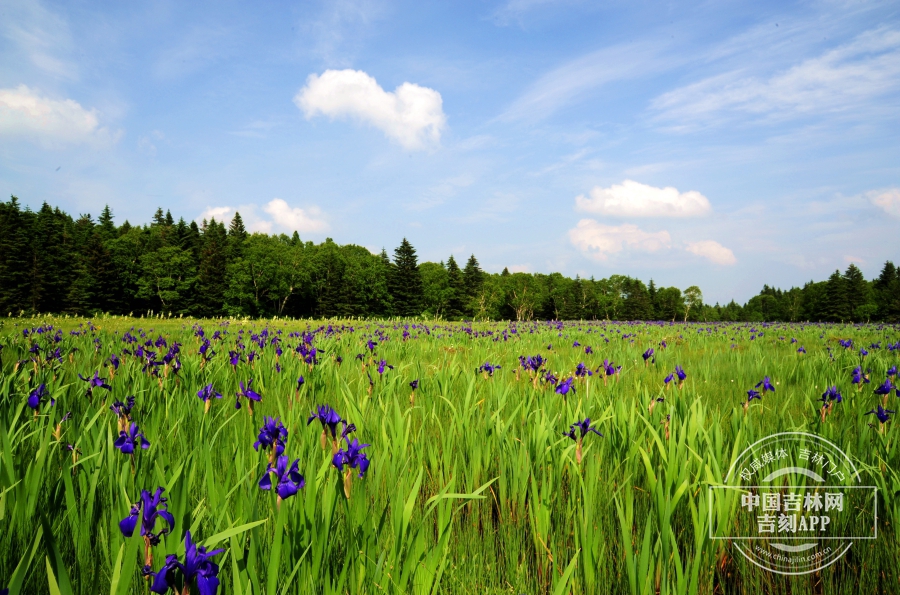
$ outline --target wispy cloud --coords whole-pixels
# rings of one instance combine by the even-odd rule
[[[872,100],[900,91],[900,31],[884,28],[866,31],[849,42],[778,72],[766,75],[754,74],[743,68],[716,75],[666,93],[652,101],[651,107],[656,113],[657,120],[671,125],[677,129],[689,129],[722,122],[736,117],[775,121],[804,116],[841,115],[856,117],[873,109],[884,109],[885,105]]]
[[[674,65],[677,58],[664,55],[664,46],[653,41],[612,46],[592,52],[562,65],[539,78],[499,117],[501,121],[539,120],[550,116],[559,109],[582,100],[597,89],[615,81],[640,77],[664,70]]]
[[[165,45],[163,50],[159,53],[153,66],[153,73],[158,79],[169,80],[181,78],[197,72],[217,62],[225,57],[228,52],[228,46],[234,38],[233,32],[226,28],[202,26],[193,28],[178,39]]]
[[[317,17],[311,19],[305,18],[301,29],[312,41],[312,52],[320,58],[328,66],[346,67],[352,64],[352,57],[356,52],[365,32],[386,10],[382,0],[327,0],[322,3],[322,7]]]
[[[61,79],[77,80],[79,76],[79,68],[70,60],[72,43],[67,21],[54,12],[47,9],[39,1],[4,2],[3,14],[0,20],[0,34],[11,42],[17,54],[40,71]]]
[[[414,211],[423,211],[440,205],[456,195],[460,189],[465,188],[473,184],[475,180],[474,176],[464,173],[459,175],[443,179],[425,192],[423,196],[412,202],[408,203],[407,208]]]

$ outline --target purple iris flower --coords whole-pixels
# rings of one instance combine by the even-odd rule
[[[297,390],[298,392],[305,382],[304,376],[300,376],[297,381],[296,391]]]
[[[586,346],[585,349],[585,354],[592,354],[593,352],[592,347],[590,346]]]
[[[150,573],[155,577],[150,591],[163,595],[171,589],[177,593],[178,589],[177,575],[181,575],[184,586],[184,592],[189,592],[189,585],[194,582],[200,595],[216,595],[220,583],[218,578],[219,566],[210,561],[211,557],[222,553],[226,550],[220,549],[207,552],[205,547],[196,545],[192,541],[190,531],[187,531],[185,537],[185,564],[180,563],[176,555],[172,554],[167,556],[164,566],[157,573]]]
[[[253,445],[255,450],[259,451],[259,447],[262,446],[264,450],[274,448],[277,455],[281,455],[284,450],[284,443],[288,437],[288,432],[285,426],[281,423],[279,418],[273,418],[265,415],[263,426],[259,429],[258,439]]]
[[[88,382],[88,395],[91,395],[94,388],[104,388],[109,391],[111,388],[105,381],[104,379],[100,378],[97,372],[95,371],[93,378],[86,378],[78,374],[78,377],[82,380]]]
[[[139,445],[142,449],[146,449],[150,447],[150,443],[139,430],[138,426],[132,422],[127,432],[121,430],[119,436],[115,441],[113,446],[118,449],[124,454],[133,454],[135,450],[135,446]]]
[[[580,344],[576,339],[573,344],[573,347],[579,347],[580,345]]]
[[[898,374],[898,369],[896,365],[888,369],[886,375],[890,378]]]
[[[652,348],[647,349],[642,355],[643,360],[646,362],[652,357],[654,353],[654,349]]]
[[[413,391],[418,389],[419,380],[417,378],[409,383],[409,385]]]
[[[591,422],[590,418],[586,418],[581,421],[577,421],[570,426],[569,432],[563,432],[563,436],[567,436],[577,442],[579,438],[584,438],[589,432],[593,432],[602,437],[604,436],[595,427],[591,427]],[[576,429],[580,431],[580,436],[576,434]]]
[[[842,402],[842,396],[835,385],[827,388],[823,394],[821,399],[823,403],[827,401],[825,400],[836,402]]]
[[[229,363],[235,368],[241,360],[241,355],[237,351],[229,350]]]
[[[387,364],[386,360],[382,359],[379,363],[377,368],[379,375],[383,374],[386,368],[389,369],[393,370],[394,366]]]
[[[27,401],[27,405],[34,410],[37,411],[42,401],[50,394],[45,384],[41,383],[38,387],[31,391]],[[56,401],[54,399],[50,399],[50,406],[54,406]]]
[[[321,422],[323,429],[323,435],[326,429],[330,430],[333,439],[337,438],[336,429],[341,420],[341,418],[334,409],[326,405],[320,405],[315,412],[314,410],[308,420],[308,425],[317,419]]]
[[[283,455],[278,457],[275,464],[269,464],[265,474],[258,483],[260,489],[269,490],[272,488],[272,479],[273,471],[277,482],[276,491],[280,499],[284,500],[294,495],[305,486],[305,480],[298,470],[299,459],[295,460],[289,465],[289,458]]]
[[[375,348],[378,344],[378,343],[372,340],[368,340],[366,346],[373,354],[375,350]]]
[[[116,400],[110,407],[110,410],[115,413],[120,420],[131,420],[130,414],[135,405],[135,396],[128,396],[125,402]]]
[[[888,395],[894,387],[891,382],[890,378],[887,378],[883,384],[879,386],[874,389],[874,393],[881,396]]]
[[[560,383],[556,388],[555,391],[557,394],[566,395],[570,390],[574,393],[577,391],[573,385],[574,381],[574,377],[569,377],[569,378]]]
[[[354,438],[351,443],[350,438],[346,438],[347,448],[338,451],[334,456],[332,462],[335,467],[340,471],[344,471],[344,465],[351,469],[358,469],[358,477],[362,478],[371,464],[363,451],[361,450],[371,445],[367,444],[359,444],[358,440]]]
[[[489,376],[493,376],[493,374],[496,370],[501,369],[501,365],[494,365],[486,361],[483,365],[476,369],[476,373],[481,372]]]
[[[758,388],[762,387],[764,395],[767,391],[775,393],[776,392],[774,387],[771,382],[768,376],[765,376],[764,379],[757,383],[754,388]]]
[[[248,379],[246,386],[246,388],[243,381],[239,381],[240,390],[236,394],[236,409],[241,409],[240,398],[244,397],[251,401],[257,402],[261,401],[261,395],[260,395],[251,389],[253,379]]]
[[[681,382],[683,382],[686,378],[686,374],[683,369],[680,365],[676,365],[675,368],[675,373],[678,377]]]
[[[589,432],[593,432],[602,437],[603,435],[595,428],[591,427],[591,421],[589,417],[581,421],[577,421],[570,426],[569,432],[563,432],[563,436],[569,437],[576,442],[576,462],[580,465],[583,455],[582,446],[583,440]]]
[[[857,366],[852,372],[852,379],[853,383],[859,386],[865,383],[870,383],[870,380],[868,374],[864,373],[861,366]]]
[[[198,391],[197,396],[204,402],[206,402],[213,398],[221,399],[223,395],[215,390],[213,384],[208,384],[202,388]]]
[[[667,385],[673,380],[675,374],[671,373],[665,377],[664,380],[664,384]]]
[[[757,399],[761,400],[762,396],[759,392],[753,389],[749,389],[747,392],[747,403],[750,403],[753,399]]]
[[[114,353],[112,354],[111,354],[107,360],[114,370],[117,370],[121,363],[119,357]]]
[[[807,353],[807,350],[802,346],[797,349],[797,353],[803,353],[803,354]]]
[[[871,410],[864,415],[875,414],[878,419],[882,424],[886,423],[889,419],[890,414],[896,413],[894,412],[896,411],[884,409],[881,405],[878,405],[876,409]]]
[[[165,488],[159,487],[153,494],[145,490],[141,490],[141,500],[132,507],[128,516],[120,521],[119,527],[124,537],[131,537],[140,519],[141,525],[140,535],[149,537],[151,545],[157,545],[161,536],[171,533],[175,526],[175,519],[167,509],[167,499],[161,496]],[[159,518],[163,519],[167,526],[158,533],[154,533],[156,523]]]
[[[575,377],[583,377],[592,376],[593,373],[591,371],[584,363],[580,363],[576,366]]]
[[[621,368],[621,366],[616,367],[614,363],[609,361],[610,360],[605,359],[602,365],[606,376],[612,376],[616,374]]]

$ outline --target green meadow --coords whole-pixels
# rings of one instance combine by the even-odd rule
[[[2,318],[0,330],[0,586],[12,593],[148,593],[169,554],[185,561],[185,533],[216,554],[218,592],[240,594],[470,594],[896,593],[900,587],[900,453],[894,419],[883,424],[868,412],[885,401],[900,404],[893,391],[884,399],[873,392],[900,362],[900,330],[896,326],[746,323],[620,323],[604,321],[471,323],[409,320],[176,319],[107,317],[87,318]],[[720,485],[740,452],[756,441],[776,432],[811,432],[836,443],[856,463],[862,484],[878,486],[878,518],[857,512],[878,538],[857,543],[841,561],[812,575],[786,576],[769,573],[748,562],[725,540],[709,539],[710,486]],[[254,446],[266,417],[277,417],[287,430],[283,455],[297,462],[304,486],[287,498],[258,486],[275,454]],[[370,464],[362,477],[335,468],[330,434],[322,447],[323,424],[309,417],[324,404],[352,425]],[[153,544],[137,531],[127,538],[119,528],[144,491],[162,489],[174,525]],[[114,445],[132,422],[150,444],[129,454]],[[563,434],[586,417],[601,435],[589,432],[580,443]],[[844,397],[823,416],[821,395],[835,385]],[[767,376],[775,389],[746,404],[748,392]],[[207,406],[197,393],[209,384],[220,395]],[[125,417],[110,409],[132,395],[135,403]],[[520,356],[545,360],[537,371],[524,369]],[[252,403],[235,395],[250,386],[262,399]],[[42,383],[47,391],[34,409],[28,399]],[[180,592],[205,593],[189,580],[175,586]],[[853,383],[851,372],[860,366],[870,382]],[[678,365],[687,376],[664,382]],[[90,386],[95,374],[110,388]],[[157,534],[168,525],[157,518]]]

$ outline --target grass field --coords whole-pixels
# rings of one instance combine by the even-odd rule
[[[883,326],[575,322],[463,323],[345,320],[317,321],[247,320],[9,318],[0,327],[0,585],[14,593],[147,593],[157,579],[142,576],[142,566],[159,574],[170,554],[185,562],[185,532],[216,554],[207,565],[164,573],[180,589],[185,576],[192,593],[207,593],[220,580],[219,593],[253,594],[308,593],[895,593],[900,591],[900,454],[894,420],[881,425],[869,411],[884,401],[874,390],[900,362],[900,328]],[[863,482],[879,487],[877,539],[856,545],[842,561],[815,574],[790,577],[765,572],[734,553],[727,542],[708,539],[709,486],[720,484],[738,452],[768,434],[789,431],[813,432],[839,445],[860,467]],[[351,424],[368,460],[344,474],[334,464],[330,432],[322,447],[323,424],[309,417],[325,404]],[[257,441],[266,416],[277,417],[287,430],[282,457],[297,464],[304,483],[285,473],[285,497],[259,486],[274,455]],[[137,529],[127,538],[119,527],[141,495],[161,487],[173,528],[161,514],[145,539]],[[123,453],[119,430],[135,424],[150,446]],[[835,385],[844,397],[822,421],[820,396]],[[589,432],[580,443],[562,434],[587,417],[602,436]],[[774,388],[744,407],[748,391],[768,375]],[[540,355],[546,362],[532,373],[519,360]],[[850,375],[860,365],[872,381],[857,387]],[[236,393],[250,389],[262,398],[255,403],[242,396],[236,409]],[[678,365],[687,377],[663,381]],[[197,393],[212,384],[208,408]],[[575,375],[581,362],[592,375]]]

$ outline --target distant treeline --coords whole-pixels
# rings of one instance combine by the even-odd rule
[[[750,321],[900,321],[900,270],[887,261],[877,279],[868,281],[853,263],[842,273],[836,270],[828,280],[785,291],[766,286],[743,306],[732,301],[725,306],[704,304],[700,288],[661,287],[619,274],[603,279],[568,278],[560,274],[485,273],[473,254],[462,268],[451,255],[444,263],[418,262],[415,249],[405,238],[390,257],[384,250],[377,256],[360,246],[335,244],[330,238],[318,245],[294,235],[248,234],[238,213],[226,228],[225,222],[176,220],[159,208],[148,226],[116,225],[108,205],[96,220],[86,214],[75,218],[45,203],[37,213],[21,206],[16,197],[0,204],[0,313],[141,314],[149,311],[205,317],[234,316],[339,317],[362,316],[424,316],[448,319],[571,319]]]

